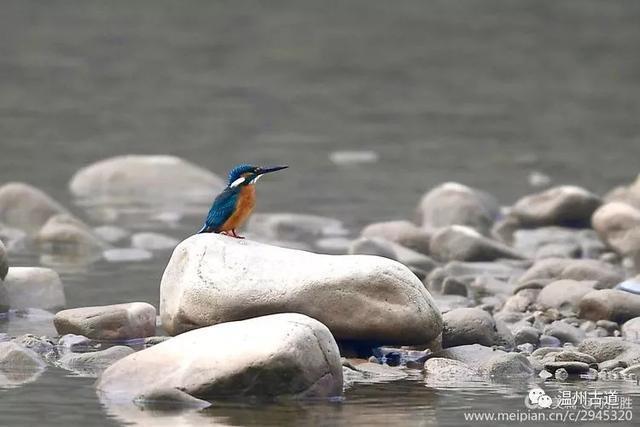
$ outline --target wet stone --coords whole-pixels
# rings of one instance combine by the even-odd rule
[[[156,309],[149,304],[140,302],[129,303],[104,306],[86,307],[64,310],[57,313],[54,319],[56,330],[61,334],[74,334],[83,335],[89,338],[99,340],[124,340],[155,335]]]
[[[563,342],[569,342],[575,344],[580,343],[585,337],[585,332],[565,322],[561,321],[556,321],[544,328],[544,334],[556,337]]]
[[[544,334],[540,336],[539,345],[541,347],[559,347],[563,344],[562,343],[559,339],[554,336],[546,335]]]
[[[81,353],[69,352],[65,353],[58,361],[58,365],[63,368],[84,376],[96,377],[108,367],[117,361],[135,352],[131,347],[121,346],[114,346],[101,351],[85,352]]]
[[[569,374],[576,374],[585,373],[589,371],[589,364],[583,362],[569,361],[559,361],[557,362],[548,362],[544,364],[544,368],[549,371],[555,374],[558,370],[563,369]]]
[[[569,375],[568,371],[562,367],[556,370],[555,369],[554,377],[558,380],[563,381],[567,379],[568,379]]]

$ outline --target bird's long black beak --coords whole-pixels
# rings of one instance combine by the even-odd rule
[[[278,166],[263,168],[259,168],[257,172],[258,175],[261,175],[277,171],[288,168],[288,165],[281,165],[283,166]]]

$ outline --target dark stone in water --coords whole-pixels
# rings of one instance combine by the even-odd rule
[[[539,341],[539,346],[542,347],[561,347],[562,343],[559,339],[553,336],[545,335],[541,335]]]

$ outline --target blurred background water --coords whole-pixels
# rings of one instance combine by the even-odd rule
[[[67,186],[72,173],[88,163],[117,154],[176,154],[222,175],[234,163],[291,164],[285,174],[261,182],[258,210],[312,213],[339,218],[354,232],[369,221],[411,217],[422,192],[443,181],[457,181],[490,191],[506,204],[531,190],[528,175],[540,171],[555,182],[579,184],[599,193],[632,180],[640,170],[640,2],[583,0],[327,1],[94,1],[4,0],[0,5],[0,182],[25,181],[44,190],[68,207],[73,205]],[[392,420],[401,424],[460,424],[462,401],[475,408],[505,405],[505,395],[520,409],[527,387],[484,387],[480,391],[427,389],[414,381],[351,391],[343,404],[284,407],[218,408],[192,422],[237,425],[284,424],[285,414],[298,414],[306,424],[375,424]],[[0,393],[0,425],[100,425],[115,422],[99,404],[88,380],[68,377],[64,371],[50,368],[38,382]],[[139,300],[157,304],[159,281],[169,253],[147,262],[122,266],[99,262],[79,271],[63,273],[69,307]],[[340,149],[376,152],[378,162],[343,166],[331,161],[330,154]],[[181,239],[197,228],[200,218],[190,218],[169,233]],[[37,254],[13,259],[12,264],[37,265]],[[147,425],[161,425],[162,416]]]

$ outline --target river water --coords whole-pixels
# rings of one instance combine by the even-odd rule
[[[494,1],[268,1],[55,1],[15,0],[0,4],[0,182],[26,181],[44,190],[82,217],[67,188],[71,175],[84,165],[109,156],[129,153],[178,155],[221,174],[237,162],[292,165],[278,177],[261,181],[258,210],[310,213],[340,218],[354,234],[367,221],[411,217],[422,192],[443,181],[458,181],[487,190],[507,204],[531,190],[527,179],[533,171],[548,175],[553,182],[578,184],[600,193],[633,179],[640,171],[640,2],[581,0]],[[278,405],[220,404],[202,414],[159,414],[102,407],[92,389],[92,379],[75,377],[62,370],[50,367],[36,382],[0,392],[0,425],[116,425],[125,421],[150,425],[295,425],[306,424],[369,425],[395,423],[402,425],[461,425],[464,411],[512,407],[521,410],[530,384],[490,384],[430,389],[417,379],[349,389],[343,402]],[[70,307],[139,300],[158,305],[159,280],[169,255],[165,252],[146,262],[116,265],[100,262],[83,267],[59,264]],[[357,165],[339,165],[329,159],[336,150],[374,151],[379,161]],[[201,218],[186,218],[166,233],[182,239],[198,227]],[[12,257],[12,265],[35,265],[42,261],[37,253]],[[46,325],[35,331],[20,331],[21,326],[0,324],[0,331],[50,333]],[[548,389],[595,387],[588,383],[547,384]],[[637,388],[616,383],[614,388],[637,395]]]

